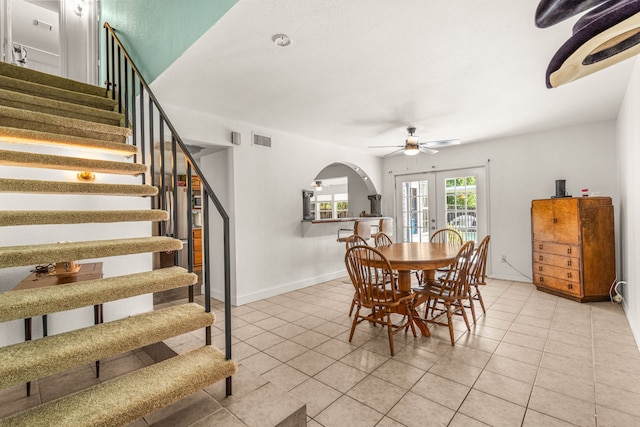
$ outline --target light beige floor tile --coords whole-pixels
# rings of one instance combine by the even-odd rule
[[[243,427],[246,425],[226,410],[221,410],[211,414],[204,418],[190,425],[193,427],[214,427],[218,426],[233,427]]]
[[[151,426],[159,427],[188,426],[212,413],[213,413],[223,408],[218,402],[205,392],[201,391],[193,394],[185,398],[162,409],[144,417],[144,420]]]
[[[455,412],[430,400],[409,391],[388,413],[387,416],[400,423],[406,426],[412,427],[437,426],[447,426],[453,417]]]
[[[395,357],[384,363],[373,372],[373,375],[396,385],[406,390],[410,389],[425,373],[426,369],[417,368],[402,361],[402,359]]]
[[[335,362],[335,360],[312,350],[308,350],[308,351],[288,361],[287,364],[297,369],[310,376],[313,376],[326,368]]]
[[[239,365],[237,373],[232,376],[232,389],[233,395],[227,399],[226,394],[226,381],[220,381],[211,385],[204,390],[224,406],[228,405],[233,400],[241,397],[263,386],[268,382],[264,377],[246,369],[244,365]]]
[[[404,424],[402,424],[388,417],[383,417],[376,425],[376,427],[404,427]]]
[[[406,348],[396,354],[393,358],[393,360],[404,363],[424,371],[427,371],[441,356],[422,349],[411,346],[407,346]]]
[[[568,357],[561,356],[549,353],[544,353],[540,365],[540,367],[567,374],[586,380],[593,380],[594,374],[594,368],[591,363],[581,362],[578,360]]]
[[[291,390],[291,394],[306,404],[307,408],[307,414],[312,417],[314,417],[336,400],[342,395],[342,393],[312,378],[311,378]]]
[[[494,354],[496,355],[526,363],[531,365],[538,366],[542,358],[542,351],[527,348],[505,342],[501,342]]]
[[[540,413],[529,408],[527,409],[522,427],[542,427],[540,426],[549,427],[571,427],[575,426],[575,425],[547,415]]]
[[[571,357],[572,359],[576,359],[583,363],[593,364],[593,350],[589,347],[582,347],[567,343],[551,340],[547,340],[544,352],[567,357]]]
[[[475,335],[466,334],[460,338],[456,341],[456,345],[459,345],[469,347],[489,353],[493,353],[501,341],[488,338],[484,337]]]
[[[485,315],[486,318],[491,319],[498,319],[506,321],[513,322],[517,317],[518,312],[514,313],[498,310],[497,306],[493,305],[490,309],[488,309]]]
[[[474,384],[482,371],[482,369],[475,367],[461,361],[453,360],[442,358],[430,368],[429,372],[436,375],[446,378],[450,380],[470,387]]]
[[[544,317],[540,317],[536,316],[534,312],[525,312],[531,314],[525,314],[521,312],[514,321],[514,323],[519,324],[538,327],[540,328],[549,329],[551,325],[552,321],[551,317],[548,318]],[[554,312],[550,312],[552,317],[553,313]]]
[[[242,315],[242,320],[248,323],[253,324],[261,320],[272,317],[270,315],[261,311],[256,310],[256,311]]]
[[[285,364],[283,364],[263,374],[263,377],[280,388],[286,391],[290,391],[290,390],[304,382],[310,378],[309,376]]]
[[[282,362],[286,362],[308,351],[306,347],[292,341],[284,340],[284,341],[271,347],[266,349],[264,352],[269,355],[277,359]]]
[[[331,365],[314,376],[315,379],[338,390],[343,393],[345,393],[365,378],[367,377],[367,373],[355,368],[340,362],[336,362]]]
[[[265,332],[263,333],[248,339],[244,342],[262,351],[275,345],[281,343],[286,340],[282,337],[269,332]]]
[[[226,407],[229,411],[244,423],[251,427],[266,426],[273,426],[278,425],[283,421],[304,407],[304,403],[290,394],[282,391],[272,384],[268,383],[262,387],[235,400]]]
[[[528,407],[533,410],[570,423],[587,427],[596,425],[595,410],[595,404],[539,387],[535,386],[534,387]]]
[[[314,417],[319,423],[325,427],[342,427],[346,425],[357,427],[366,427],[375,426],[382,418],[384,415],[350,397],[344,395],[330,405],[318,415]]]
[[[448,425],[448,427],[484,427],[488,426],[488,425],[458,412],[456,414]]]
[[[410,391],[414,393],[455,411],[458,409],[470,390],[470,387],[450,380],[440,376],[428,373],[420,379]]]
[[[545,328],[514,322],[508,332],[514,332],[529,336],[538,338],[546,340],[549,332],[549,328]]]
[[[512,321],[489,317],[485,315],[477,320],[476,325],[489,326],[498,329],[507,330],[512,326]]]
[[[145,367],[147,365],[133,352],[129,352],[124,355],[116,359],[100,363],[100,378],[99,376],[100,383],[135,370]],[[95,364],[89,365],[95,370]]]
[[[635,393],[619,388],[603,384],[596,383],[596,402],[598,406],[602,406],[622,412],[636,417],[640,417],[640,394]]]
[[[640,373],[636,372],[640,369],[640,362],[638,366],[628,367],[623,364],[615,360],[614,364],[609,364],[601,365],[597,364],[595,368],[596,382],[599,383],[608,385],[612,387],[629,391],[633,393],[640,394]]]
[[[537,367],[526,363],[511,359],[496,355],[494,355],[488,363],[486,367],[486,370],[531,384],[533,384],[537,373]]]
[[[589,402],[595,402],[595,386],[593,380],[576,377],[565,373],[551,370],[544,368],[540,368],[535,383],[536,386],[574,397]]]
[[[345,325],[339,324],[332,322],[324,322],[324,323],[312,329],[316,332],[321,333],[330,337],[334,337],[338,335],[342,334],[350,330],[350,327],[346,327]]]
[[[549,331],[548,339],[551,340],[556,341],[575,346],[584,347],[591,349],[593,344],[591,337],[573,334],[553,329]]]
[[[498,341],[502,339],[506,332],[504,329],[494,328],[490,326],[477,324],[471,328],[470,334],[492,339]]]
[[[279,312],[275,314],[275,316],[284,320],[288,322],[297,322],[304,318],[310,318],[307,314],[300,312],[296,310],[283,310],[282,307],[278,306]],[[304,325],[299,325],[302,326]]]
[[[373,376],[369,375],[348,391],[346,395],[384,414],[388,412],[406,393],[406,390]]]
[[[463,403],[459,411],[461,413],[492,426],[517,426],[521,425],[525,412],[525,407],[518,405],[476,390],[471,390],[468,396]]]
[[[340,361],[345,364],[361,370],[367,373],[371,373],[372,372],[389,359],[389,356],[383,356],[377,353],[366,350],[360,348],[343,357]]]
[[[268,317],[257,321],[252,324],[267,331],[278,328],[285,325],[289,323],[285,320],[280,319],[276,317]]]
[[[532,336],[509,330],[505,335],[501,341],[504,342],[539,351],[543,351],[546,343],[546,339]]]
[[[244,359],[242,363],[248,369],[257,374],[263,374],[278,366],[283,363],[265,353],[260,352],[255,354]]]
[[[292,323],[287,324],[274,329],[271,332],[287,339],[290,339],[298,335],[307,331],[307,329]]]
[[[265,332],[265,330],[256,326],[252,324],[246,324],[248,325],[237,327],[233,326],[232,331],[232,335],[237,338],[243,341],[255,336],[261,334]]]
[[[526,407],[530,396],[533,385],[529,383],[524,382],[502,375],[485,370],[480,376],[472,388],[500,398],[524,407]]]
[[[491,353],[480,350],[474,348],[461,345],[451,347],[443,357],[448,359],[461,361],[479,368],[484,368],[491,357]]]
[[[233,359],[239,362],[259,352],[258,349],[243,342],[241,342],[236,344],[232,344],[232,355]],[[215,341],[214,344],[215,346]]]
[[[358,347],[349,343],[335,339],[331,339],[327,341],[314,348],[314,351],[318,352],[334,359],[338,360],[342,358],[358,348]]]
[[[307,348],[314,348],[319,345],[331,339],[329,336],[316,332],[312,330],[310,330],[291,338],[291,342],[292,341],[301,345]]]
[[[640,417],[635,416],[609,408],[598,405],[596,406],[598,427],[639,426],[640,426]]]

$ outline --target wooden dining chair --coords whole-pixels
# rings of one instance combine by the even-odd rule
[[[430,242],[449,243],[455,243],[462,244],[463,240],[462,235],[456,230],[449,228],[443,228],[445,229],[440,229],[435,232],[431,235],[429,240]]]
[[[380,324],[387,327],[388,336],[391,355],[395,354],[394,348],[393,335],[402,330],[407,331],[410,327],[415,338],[416,333],[412,315],[415,294],[411,291],[405,292],[397,291],[390,263],[385,256],[376,249],[364,245],[351,247],[345,255],[345,264],[355,290],[356,311],[352,324],[349,340],[351,342],[357,325],[364,321]],[[394,313],[406,314],[398,324],[393,324],[391,318]],[[390,276],[391,282],[386,281]],[[363,313],[371,310],[368,314]]]
[[[471,260],[468,273],[469,291],[469,306],[471,310],[474,323],[476,322],[476,317],[474,303],[474,299],[480,303],[483,313],[486,313],[484,302],[481,294],[480,287],[486,285],[486,264],[490,237],[488,234],[481,242],[473,254]]]
[[[422,287],[413,289],[416,293],[426,296],[424,321],[431,323],[444,326],[448,326],[452,346],[455,345],[455,341],[452,318],[454,314],[461,314],[469,331],[470,331],[470,325],[466,314],[464,301],[469,299],[468,283],[468,274],[471,256],[472,256],[474,245],[474,241],[468,241],[462,245],[446,275],[436,279],[434,283],[426,284]],[[446,314],[446,322],[440,319]]]
[[[388,246],[394,243],[393,242],[392,240],[387,234],[383,232],[378,232],[380,233],[376,233],[373,237],[374,237],[375,247]]]
[[[347,237],[345,241],[346,248],[347,252],[351,247],[362,245],[367,246],[368,244],[366,240],[357,234],[352,235]],[[350,318],[352,314],[356,303],[356,298],[355,293],[351,303],[349,314]]]
[[[437,230],[431,235],[429,241],[433,243],[454,243],[462,245],[463,241],[462,235],[457,231],[453,229],[447,228]],[[416,278],[420,286],[424,285],[425,275],[423,271],[416,271]],[[449,269],[449,267],[444,267],[436,269],[436,274],[442,274],[446,273]]]

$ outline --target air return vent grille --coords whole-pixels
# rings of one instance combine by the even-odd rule
[[[252,144],[254,145],[258,145],[266,147],[271,147],[272,142],[271,141],[271,137],[266,136],[255,133],[252,133]]]

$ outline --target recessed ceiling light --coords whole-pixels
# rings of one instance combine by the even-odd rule
[[[272,36],[272,40],[277,46],[284,47],[291,45],[291,41],[290,37],[285,34],[276,34]]]

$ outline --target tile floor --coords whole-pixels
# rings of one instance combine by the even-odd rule
[[[340,279],[233,308],[233,356],[241,366],[234,378],[234,396],[224,399],[224,381],[132,424],[136,427],[151,425],[182,426],[264,426],[275,425],[273,413],[284,412],[292,400],[306,403],[307,426],[601,426],[640,426],[640,355],[621,307],[609,302],[581,304],[536,291],[532,284],[491,280],[482,290],[488,310],[468,333],[461,319],[456,322],[456,347],[451,347],[446,327],[432,327],[430,338],[401,333],[395,336],[396,356],[390,357],[386,333],[382,328],[359,324],[352,343],[347,342],[351,320],[347,314],[352,295],[352,285]],[[0,417],[72,391],[96,380],[90,365],[35,382],[32,398],[25,399],[22,386],[0,391]],[[129,369],[153,362],[145,352],[137,350],[103,362],[100,381],[120,374]],[[197,332],[174,338],[165,342],[178,353],[203,344],[203,333]],[[222,304],[214,302],[218,321],[214,329],[214,345],[224,348]]]

